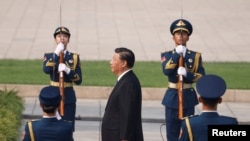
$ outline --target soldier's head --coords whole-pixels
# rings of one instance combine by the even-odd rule
[[[43,88],[42,88],[40,92],[39,97],[40,104],[44,111],[44,112],[49,113],[54,113],[55,111],[58,107],[60,103],[61,97],[59,90],[59,88],[57,87],[51,86],[47,86]]]
[[[170,31],[173,36],[173,40],[174,40],[176,46],[181,45],[186,46],[187,43],[189,39],[189,37],[192,33],[193,29],[191,23],[184,19],[180,19],[176,20],[172,23],[170,27]]]
[[[217,75],[212,74],[208,74],[201,77],[196,83],[196,87],[197,91],[201,98],[210,103],[215,103],[213,104],[220,103],[221,103],[221,97],[225,94],[226,88],[226,81],[225,83],[224,79]]]
[[[54,35],[54,37],[56,44],[63,43],[65,47],[66,50],[67,46],[68,42],[69,44],[71,34],[70,33],[69,29],[65,27],[61,26],[63,27],[60,27],[56,28],[56,29],[53,35]]]

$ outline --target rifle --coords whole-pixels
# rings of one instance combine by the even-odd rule
[[[59,112],[62,117],[64,114],[64,75],[62,70],[60,73],[59,71],[59,88],[61,96],[60,106],[59,109],[60,111]],[[60,52],[60,63],[64,63],[64,53],[62,52]]]
[[[60,73],[59,71],[59,89],[61,97],[60,105],[59,110],[60,115],[63,116],[64,114],[64,98],[65,100],[64,91],[64,74],[62,70]],[[62,3],[62,0],[60,0],[60,27],[62,27],[62,14],[61,16],[62,12],[62,5],[61,7]],[[62,50],[59,55],[60,58],[59,63],[64,63],[64,54]]]
[[[180,75],[178,77],[178,118],[181,119],[183,118],[183,77],[184,76]],[[179,67],[183,66],[183,56],[184,55],[180,54],[179,63]]]

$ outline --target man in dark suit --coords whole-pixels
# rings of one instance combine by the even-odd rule
[[[71,122],[60,120],[58,120],[56,116],[56,112],[58,109],[61,98],[61,96],[58,88],[56,87],[50,86],[46,86],[41,90],[39,95],[40,107],[42,108],[43,112],[43,118],[39,120],[33,121],[28,121],[26,125],[25,126],[25,132],[24,136],[23,141],[72,141],[73,139],[73,125]]]
[[[104,115],[102,122],[102,131],[101,129],[102,137],[102,141],[144,141],[143,136],[141,116],[141,111],[142,97],[141,86],[139,81],[137,77],[134,73],[132,69],[134,65],[135,59],[134,53],[130,50],[126,48],[120,47],[122,48],[116,48],[112,59],[110,62],[111,70],[117,77],[117,82],[111,93],[107,102]]]
[[[202,113],[199,115],[187,117],[183,119],[182,124],[180,135],[180,141],[207,141],[208,139],[208,125],[227,125],[225,124],[237,125],[238,123],[237,119],[232,117],[224,116],[218,114],[217,111],[218,104],[222,103],[222,98],[221,98],[224,94],[226,90],[226,84],[224,80],[220,77],[216,75],[205,75],[198,80],[196,84],[197,91],[200,96],[199,95],[199,100],[202,104]]]

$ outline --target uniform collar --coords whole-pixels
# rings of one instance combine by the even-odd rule
[[[43,116],[43,118],[56,118],[56,116]]]

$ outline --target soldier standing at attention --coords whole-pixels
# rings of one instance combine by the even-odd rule
[[[178,107],[179,109],[178,100],[178,77],[179,75],[183,76],[183,92],[182,96],[183,100],[183,117],[193,115],[195,111],[195,107],[198,103],[196,92],[192,85],[195,82],[203,75],[205,75],[205,69],[203,68],[202,61],[201,53],[190,50],[187,47],[187,43],[192,32],[193,28],[189,21],[182,19],[178,19],[173,22],[170,27],[170,31],[173,36],[173,39],[176,47],[172,50],[165,52],[161,54],[161,62],[163,74],[167,76],[168,80],[168,87],[164,96],[162,103],[165,107],[165,114],[167,137],[167,141],[176,141],[178,140],[181,124],[181,120],[178,116]],[[179,59],[181,55],[183,58],[183,66],[179,66]]]
[[[63,76],[64,82],[64,114],[65,115],[61,116],[63,120],[72,121],[73,125],[75,124],[76,102],[76,97],[75,92],[73,88],[73,83],[79,86],[82,82],[82,73],[80,63],[79,55],[75,53],[70,52],[67,50],[67,46],[70,40],[70,35],[71,35],[67,27],[59,27],[55,30],[54,34],[54,38],[57,45],[55,51],[51,53],[46,53],[44,54],[43,67],[43,71],[50,76],[50,85],[58,88],[59,90],[59,72],[63,71],[64,77]],[[64,62],[60,64],[60,59],[59,55],[62,51],[64,55]]]
[[[180,135],[180,141],[207,141],[208,139],[208,125],[238,125],[238,123],[237,119],[233,117],[223,116],[219,115],[217,111],[218,104],[222,103],[222,98],[221,98],[224,94],[226,90],[226,82],[220,77],[216,75],[210,74],[202,77],[197,81],[196,86],[198,94],[200,95],[198,99],[201,104],[202,102],[202,113],[199,115],[187,117],[186,116],[182,122],[182,123]]]
[[[71,122],[66,121],[62,120],[58,120],[56,117],[56,112],[58,109],[60,102],[61,98],[60,93],[58,88],[51,86],[47,86],[43,88],[42,88],[39,95],[40,107],[42,108],[43,112],[43,116],[40,120],[32,121],[28,121],[26,125],[25,126],[25,131],[23,139],[23,141],[71,141],[72,139],[73,131],[73,127],[71,123]]]

